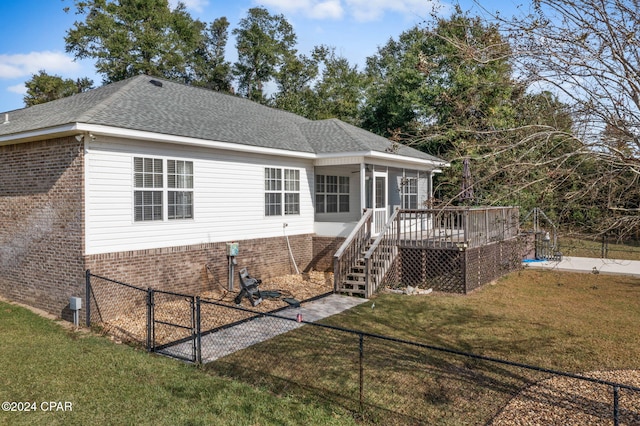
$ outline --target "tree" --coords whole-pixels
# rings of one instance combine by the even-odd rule
[[[335,49],[324,46],[316,47],[315,53],[318,57],[322,65],[321,76],[314,85],[314,91],[316,97],[314,119],[337,118],[355,125],[360,125],[359,113],[364,97],[364,89],[366,85],[366,77],[359,72],[356,65],[351,65],[346,58],[335,54]]]
[[[554,217],[570,217],[573,204],[561,199],[560,193],[578,188],[573,171],[586,165],[571,155],[577,144],[570,138],[573,121],[566,105],[551,93],[530,91],[527,86],[513,78],[511,63],[511,47],[497,25],[488,24],[477,17],[469,17],[458,8],[451,17],[438,19],[429,27],[412,29],[401,34],[397,42],[392,39],[373,56],[367,59],[367,74],[371,81],[362,115],[366,128],[449,160],[453,166],[445,170],[440,179],[437,194],[446,204],[469,203],[461,199],[464,163],[470,164],[476,204],[518,204],[526,210],[543,204]]]
[[[317,98],[312,86],[319,73],[319,64],[320,58],[317,48],[312,52],[311,58],[305,55],[297,55],[295,50],[288,52],[284,55],[284,61],[280,68],[276,73],[274,79],[278,90],[274,94],[272,98],[273,104],[276,108],[286,110],[305,117],[313,119],[316,115],[317,105]]]
[[[84,21],[76,21],[65,37],[66,51],[71,52],[79,59],[89,58],[96,59],[96,67],[98,72],[103,75],[103,82],[108,83],[121,80],[140,74],[154,75],[185,82],[194,81],[194,54],[202,44],[204,24],[197,20],[193,20],[186,11],[184,4],[180,3],[171,11],[167,0],[75,0],[76,14],[84,16]]]
[[[93,88],[93,81],[87,78],[80,78],[74,81],[73,79],[64,79],[60,76],[47,74],[44,70],[40,70],[37,74],[33,74],[30,80],[24,83],[27,89],[27,94],[23,97],[24,102],[27,107],[66,97],[89,90]]]
[[[233,72],[238,78],[238,88],[240,93],[248,98],[261,103],[267,103],[267,98],[264,93],[266,84],[274,78],[279,69],[285,62],[286,55],[295,55],[292,51],[296,43],[296,36],[291,26],[283,15],[271,15],[266,8],[257,7],[248,10],[248,16],[240,21],[239,26],[232,31],[236,38],[236,46],[238,53],[238,60],[233,67]]]
[[[502,27],[509,31],[514,53],[513,62],[526,85],[552,91],[566,104],[570,105],[573,127],[571,134],[563,135],[566,141],[578,142],[572,154],[590,164],[589,173],[584,173],[581,186],[587,190],[569,192],[567,196],[587,210],[595,204],[605,212],[597,230],[624,233],[638,232],[640,228],[640,187],[637,183],[640,175],[640,75],[637,71],[640,67],[640,3],[614,0],[573,0],[558,2],[551,0],[535,0],[533,12],[527,16],[501,20]]]
[[[427,32],[417,26],[400,34],[398,41],[390,39],[385,46],[379,48],[376,54],[367,58],[365,73],[369,80],[366,90],[366,100],[361,112],[362,126],[368,130],[386,137],[389,137],[398,132],[404,135],[417,135],[424,127],[426,123],[426,118],[434,115],[431,106],[425,103],[428,88],[425,76],[418,66],[428,42]]]
[[[196,78],[193,84],[199,86],[222,92],[232,92],[232,85],[231,64],[225,58],[226,45],[228,38],[228,29],[229,23],[225,16],[214,20],[209,26],[206,31],[206,36],[201,47],[196,53],[195,57],[196,63]]]

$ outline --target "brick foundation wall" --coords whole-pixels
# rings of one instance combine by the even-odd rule
[[[209,243],[197,245],[102,254],[87,256],[85,260],[86,266],[92,273],[139,287],[190,294],[199,294],[218,285],[228,288],[228,260],[226,254],[226,243]],[[251,275],[258,278],[266,278],[295,273],[295,269],[289,253],[286,239],[281,237],[238,241],[239,253],[237,260],[236,272],[243,267],[247,267]],[[292,253],[298,268],[301,272],[312,268],[312,234],[288,236]],[[234,278],[235,286],[239,286],[237,274]]]
[[[10,299],[30,305],[70,320],[73,314],[67,309],[69,296],[83,297],[84,293],[83,237],[83,172],[84,146],[71,137],[5,146],[0,146],[0,235],[0,294]]]
[[[326,272],[333,272],[333,256],[347,238],[340,237],[323,237],[313,236],[313,257],[310,266],[316,270]]]

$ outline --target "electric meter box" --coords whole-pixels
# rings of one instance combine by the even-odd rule
[[[82,299],[78,297],[70,297],[69,302],[69,309],[75,311],[80,310],[82,307]]]
[[[227,256],[229,256],[234,257],[238,255],[239,249],[239,245],[237,242],[234,242],[230,243],[226,243],[227,251]]]

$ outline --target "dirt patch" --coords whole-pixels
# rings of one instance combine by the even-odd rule
[[[234,301],[240,290],[240,283],[235,284],[235,291],[230,291],[220,286],[199,295],[201,299],[201,331],[207,331],[256,316],[254,312],[271,312],[290,305],[283,299],[292,298],[298,301],[304,301],[333,291],[333,273],[312,271],[304,274],[282,276],[266,279],[259,285],[259,289],[265,296],[259,306],[253,307],[245,296],[238,306]],[[189,337],[192,317],[191,299],[155,293],[155,343],[159,345]],[[118,340],[145,343],[147,332],[147,317],[146,306],[140,306],[99,325],[105,332]],[[162,323],[180,324],[182,328]],[[273,293],[272,297],[265,297],[269,293]],[[234,309],[240,307],[245,309]]]

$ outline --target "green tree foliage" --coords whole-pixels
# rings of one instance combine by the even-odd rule
[[[422,102],[432,107],[434,113],[424,134],[430,136],[425,139],[424,149],[436,154],[442,154],[457,147],[465,149],[467,144],[476,145],[481,137],[481,132],[507,128],[512,125],[512,93],[514,85],[511,75],[512,70],[509,62],[510,46],[503,38],[496,26],[487,24],[477,17],[470,18],[459,9],[448,19],[440,19],[433,29],[427,29],[428,41],[417,65],[418,69],[424,73],[426,79],[427,93]]]
[[[88,58],[95,59],[97,72],[102,74],[104,83],[114,82],[139,74],[153,75],[190,83],[195,78],[193,67],[195,62],[194,54],[203,43],[203,30],[205,26],[202,22],[192,19],[181,2],[173,11],[169,6],[168,0],[92,0],[80,1],[75,1],[76,13],[84,17],[84,21],[76,21],[65,37],[66,49],[80,59]]]
[[[40,70],[37,74],[33,74],[31,79],[26,82],[27,94],[23,97],[24,102],[27,107],[66,97],[89,90],[93,88],[93,81],[85,77],[74,81],[73,79],[64,79],[57,75],[49,75],[44,70]]]
[[[222,92],[232,92],[232,83],[231,64],[225,58],[225,54],[228,37],[228,31],[229,23],[226,17],[222,17],[214,20],[206,30],[204,42],[196,53],[195,58],[196,63],[195,72],[196,76],[193,84],[199,86]]]
[[[278,71],[285,63],[287,59],[291,60],[291,55],[295,56],[294,47],[296,43],[296,36],[292,27],[282,15],[271,15],[266,8],[257,7],[248,10],[248,16],[240,21],[239,26],[232,31],[236,38],[236,46],[238,54],[238,60],[233,67],[233,73],[238,79],[238,92],[248,98],[261,103],[267,103],[267,98],[265,94],[265,85],[277,75]]]
[[[278,89],[274,95],[272,100],[275,107],[289,111],[303,116],[308,118],[312,118],[316,115],[317,103],[317,98],[314,90],[312,86],[318,75],[320,57],[316,48],[312,53],[311,58],[304,55],[298,55],[295,50],[288,52],[284,55],[284,62],[274,77]]]
[[[364,99],[364,89],[367,83],[366,77],[359,72],[356,65],[351,65],[346,57],[336,55],[335,49],[324,46],[316,47],[316,52],[322,65],[321,75],[314,87],[316,98],[315,111],[312,118],[317,119],[337,118],[355,125],[360,125],[359,111]]]
[[[428,120],[434,113],[430,105],[426,105],[427,89],[427,81],[419,66],[429,40],[428,34],[421,28],[417,26],[400,34],[398,40],[390,39],[387,44],[379,48],[376,54],[367,58],[366,63],[365,74],[369,80],[366,90],[366,101],[362,109],[361,115],[363,128],[386,137],[390,137],[399,132],[405,135],[416,135],[423,129]]]

